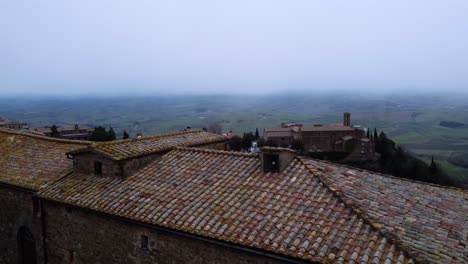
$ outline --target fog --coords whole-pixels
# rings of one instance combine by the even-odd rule
[[[253,94],[291,92],[314,92],[354,90],[359,93],[425,91],[454,93],[468,90],[468,23],[467,0],[359,1],[275,1],[269,0],[247,1],[90,1],[20,1],[0,1],[0,95],[84,95],[155,94],[203,94],[214,93]]]

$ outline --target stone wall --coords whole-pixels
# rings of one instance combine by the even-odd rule
[[[127,177],[132,175],[153,161],[161,157],[168,152],[163,152],[165,153],[156,153],[156,154],[139,157],[134,158],[132,159],[126,160],[123,166],[124,170],[124,177]]]
[[[76,155],[73,160],[73,169],[75,173],[81,173],[90,175],[94,175],[94,162],[102,162],[102,176],[107,177],[122,177],[122,171],[117,162],[105,157],[105,156],[93,153],[81,153],[83,154]]]
[[[101,215],[75,207],[71,208],[64,205],[51,202],[44,202],[44,213],[46,221],[46,227],[48,263],[52,264],[81,263],[113,263],[138,264],[161,263],[273,263],[285,263],[276,259],[253,253],[243,251],[229,247],[175,234]]]
[[[7,186],[0,185],[0,263],[5,264],[13,263],[18,264],[19,249],[18,232],[21,227],[26,227],[32,234],[36,247],[35,252],[37,261],[35,263],[44,263],[44,259],[42,243],[42,228],[40,207],[39,200],[33,201],[33,193],[19,189],[12,188]]]

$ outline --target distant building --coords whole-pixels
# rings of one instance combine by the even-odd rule
[[[290,126],[284,127],[284,126],[277,128],[268,128],[264,129],[264,133],[263,134],[266,141],[274,142],[275,143],[279,146],[287,145],[291,143],[293,140],[297,140],[301,139],[301,129],[302,125],[298,126]]]
[[[60,138],[70,139],[77,140],[88,140],[94,129],[86,126],[81,126],[77,124],[73,125],[69,125],[61,127],[57,127],[58,133],[59,131]],[[51,127],[45,126],[47,127],[41,127],[33,128],[32,130],[43,134],[50,137],[51,135]]]
[[[222,132],[222,135],[229,139],[233,138],[234,137],[239,136],[231,130],[232,131],[226,132]]]
[[[20,121],[6,120],[0,119],[0,128],[4,128],[16,130],[20,130],[26,128],[27,128],[27,123],[21,122]]]
[[[346,159],[359,160],[365,160],[374,158],[374,144],[371,140],[367,139],[365,131],[360,128],[351,126],[351,114],[346,112],[343,116],[343,124],[321,125],[323,124],[305,125],[298,123],[282,123],[280,128],[268,128],[264,130],[264,139],[272,141],[281,146],[285,146],[289,144],[294,140],[300,140],[303,142],[305,151],[310,152],[346,152],[353,153]]]

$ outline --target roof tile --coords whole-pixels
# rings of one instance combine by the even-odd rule
[[[411,259],[390,240],[386,239],[359,215],[344,203],[311,172],[300,159],[293,160],[283,173],[262,173],[259,156],[252,154],[235,154],[231,152],[183,148],[177,148],[135,174],[123,180],[78,174],[73,174],[40,191],[39,195],[44,198],[100,211],[159,226],[183,231],[219,240],[229,241],[245,246],[269,251],[311,261],[334,262],[347,262],[353,258],[369,262],[376,259],[383,263],[391,247],[397,256],[402,256],[405,264]]]

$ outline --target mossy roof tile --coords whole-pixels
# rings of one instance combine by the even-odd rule
[[[365,218],[369,220],[375,228],[390,235],[404,248],[417,254],[419,258],[428,263],[464,263],[466,259],[466,251],[468,232],[468,193],[464,190],[424,183],[342,166],[326,162],[308,159],[303,159],[306,166],[322,171],[321,178],[324,183],[339,194],[347,204],[353,204]],[[376,258],[388,258],[386,254],[377,254]],[[436,258],[432,256],[444,256],[444,259]]]
[[[244,246],[268,251],[310,261],[328,263],[340,260],[346,263],[355,258],[358,263],[384,262],[388,260],[395,264],[402,255],[402,263],[410,263],[411,257],[348,205],[342,201],[336,193],[326,187],[318,176],[309,169],[300,158],[294,159],[282,173],[265,173],[261,171],[260,158],[256,155],[203,149],[177,148],[135,174],[125,179],[105,178],[80,174],[73,174],[40,191],[39,195],[43,198],[104,212],[158,226],[182,231],[219,240],[232,242]]]
[[[223,136],[206,132],[201,130],[190,130],[188,131],[184,131],[153,136],[148,136],[136,138],[106,142],[95,143],[89,146],[72,151],[67,153],[73,155],[78,154],[83,152],[94,151],[105,155],[114,160],[123,160],[170,150],[175,147],[180,146],[197,146],[220,142],[226,142],[227,138]]]
[[[31,190],[37,190],[42,186],[61,177],[72,170],[72,160],[68,159],[64,153],[85,146],[91,142],[63,140],[29,134],[25,133],[0,130],[0,182],[11,185]]]

